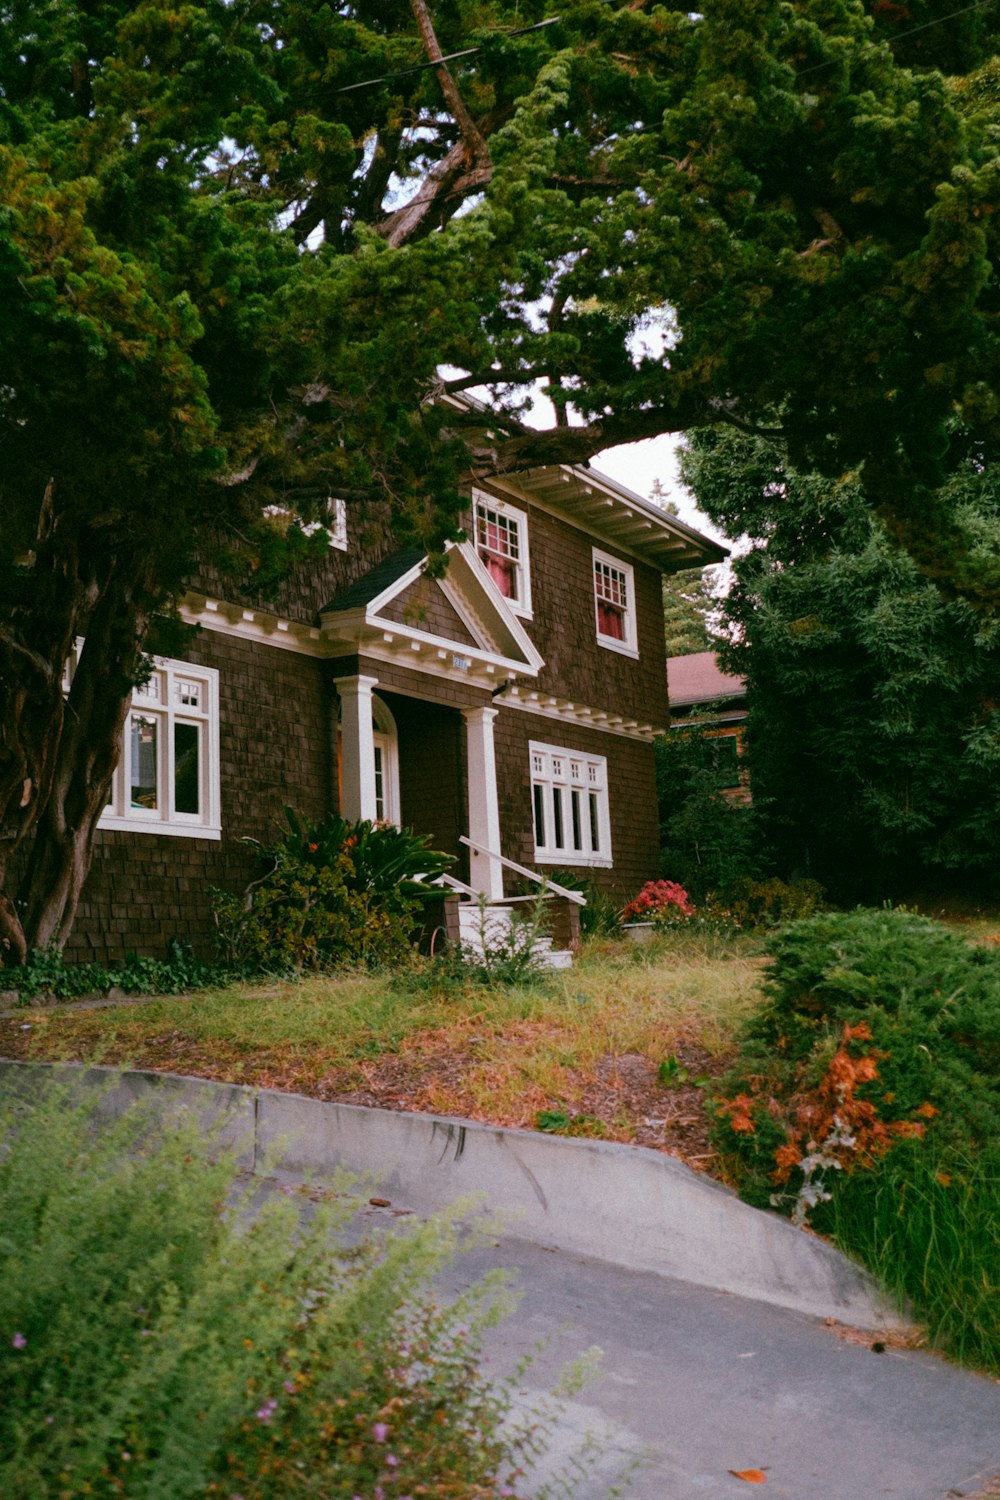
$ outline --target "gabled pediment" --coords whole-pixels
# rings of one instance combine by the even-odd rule
[[[418,654],[424,647],[447,659],[468,661],[470,669],[494,676],[499,670],[512,675],[536,676],[544,661],[468,542],[450,545],[446,576],[436,579],[426,571],[426,556],[405,550],[385,559],[330,602],[321,614],[323,638],[334,648],[361,651],[375,643],[412,648],[411,665],[419,666]]]

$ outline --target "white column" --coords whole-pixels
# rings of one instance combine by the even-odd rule
[[[466,722],[469,801],[469,839],[494,854],[500,854],[500,829],[494,742],[494,723],[499,710],[493,707],[462,709]],[[500,861],[472,850],[470,854],[470,885],[491,900],[500,898],[503,894],[502,868]]]
[[[376,795],[372,703],[372,693],[378,682],[378,678],[362,675],[333,679],[341,700],[341,766],[342,816],[349,821],[365,819],[375,820],[376,815]]]

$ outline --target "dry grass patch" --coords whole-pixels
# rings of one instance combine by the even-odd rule
[[[752,942],[676,933],[642,950],[620,942],[590,942],[574,967],[523,987],[484,987],[421,965],[393,977],[358,974],[254,985],[115,1006],[35,1009],[0,1020],[0,1054],[41,1060],[70,1059],[193,1074],[222,1081],[287,1089],[345,1102],[457,1115],[498,1124],[534,1127],[541,1112],[565,1118],[567,1132],[633,1141],[675,1151],[698,1163],[709,1158],[702,1094],[695,1081],[721,1071],[739,1024],[758,998],[761,962]],[[658,1072],[668,1061],[673,1072],[665,1081]]]

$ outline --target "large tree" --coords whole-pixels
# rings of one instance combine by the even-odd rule
[[[693,439],[682,467],[703,505],[718,523],[743,531],[752,542],[734,564],[735,580],[724,606],[730,635],[722,648],[727,665],[747,676],[747,746],[758,833],[775,850],[783,873],[812,874],[842,900],[899,898],[947,883],[975,881],[980,891],[995,888],[1000,813],[1000,616],[947,593],[925,576],[868,508],[857,480],[798,473],[769,442],[730,432],[706,432]],[[951,508],[988,557],[1000,541],[1000,464],[977,443],[969,444],[946,489]]]
[[[238,554],[253,552],[261,508],[277,504],[303,513],[328,494],[387,500],[399,524],[436,547],[453,527],[467,475],[585,458],[609,444],[716,422],[777,425],[797,462],[860,471],[867,498],[931,565],[971,590],[994,587],[996,559],[971,558],[968,534],[940,496],[954,411],[986,438],[1000,435],[992,253],[998,173],[993,17],[988,7],[951,20],[943,0],[921,1],[920,13],[860,0],[712,0],[697,12],[638,0],[569,0],[549,12],[540,0],[389,0],[335,7],[302,0],[8,0],[0,37],[0,937],[14,957],[69,932],[131,685],[193,557],[214,536]],[[559,417],[550,432],[525,432],[514,417],[537,381],[545,381]],[[431,398],[486,385],[486,415]],[[77,637],[86,642],[67,698],[62,691],[63,661]]]

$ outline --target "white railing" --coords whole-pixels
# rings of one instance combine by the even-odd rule
[[[554,893],[565,897],[581,906],[587,906],[586,898],[581,892],[569,890],[544,876],[496,852],[479,845],[467,837],[460,834],[459,840],[477,854],[496,860],[519,875],[547,888]],[[524,898],[501,898],[506,901]],[[478,896],[480,892],[471,892]]]

